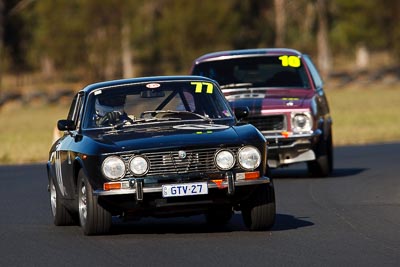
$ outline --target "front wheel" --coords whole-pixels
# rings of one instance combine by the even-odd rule
[[[257,187],[249,198],[241,204],[242,210],[242,215],[244,223],[249,230],[254,231],[259,231],[266,230],[270,229],[273,225],[275,221],[276,212],[275,201],[275,197],[274,188],[272,184],[264,184]]]
[[[66,208],[62,203],[61,201],[60,194],[57,190],[53,180],[51,177],[49,180],[49,186],[50,200],[51,210],[53,218],[53,221],[56,226],[63,226],[76,224],[72,214]]]
[[[313,161],[311,161],[307,163],[308,169],[309,174],[313,177],[326,177],[330,175],[332,173],[333,169],[333,148],[332,135],[329,135],[328,139],[327,140],[323,140],[321,141],[319,150],[317,154],[317,158]]]
[[[111,227],[112,221],[112,217],[110,213],[98,204],[98,200],[97,197],[93,196],[93,191],[92,187],[89,182],[82,170],[78,174],[78,188],[79,214],[80,224],[85,235],[92,235],[105,234],[109,232]]]

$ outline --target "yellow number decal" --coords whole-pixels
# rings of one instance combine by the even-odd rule
[[[200,82],[191,82],[192,85],[196,85],[195,92],[196,93],[201,93],[202,89],[202,83]]]
[[[206,93],[211,94],[213,93],[213,84],[211,83],[204,82],[201,84],[206,85],[207,85]]]
[[[279,61],[280,59],[281,61],[282,66],[287,67],[287,66],[294,67],[296,68],[301,66],[301,61],[299,57],[295,56],[290,56],[284,55],[279,57]]]
[[[195,93],[202,93],[202,89],[205,84],[207,86],[206,91],[206,93],[211,94],[213,93],[213,85],[212,83],[204,82],[191,82],[191,84],[196,86],[195,91]]]

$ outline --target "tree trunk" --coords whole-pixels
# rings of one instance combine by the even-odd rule
[[[360,45],[356,48],[356,65],[358,70],[361,71],[365,71],[367,68],[369,64],[369,52],[367,48],[364,44]]]
[[[5,56],[4,53],[3,41],[4,31],[4,16],[3,18],[4,10],[4,4],[3,0],[0,0],[0,93],[1,95],[2,88],[2,84],[3,66],[3,57]]]
[[[121,45],[122,53],[121,51],[122,61],[122,73],[124,78],[129,78],[134,76],[133,70],[132,55],[130,44],[130,31],[131,33],[130,25],[126,22],[124,22],[122,27],[121,34]]]
[[[49,79],[53,77],[55,70],[54,64],[52,59],[46,55],[44,55],[41,59],[41,71],[43,75],[46,79]]]
[[[285,37],[286,19],[285,4],[285,0],[274,0],[275,14],[275,29],[276,33],[275,44],[276,47],[283,47],[285,44]]]
[[[327,17],[328,15],[327,0],[317,0],[316,5],[318,17],[318,31],[317,36],[318,58],[318,66],[320,70],[321,74],[323,78],[327,78],[331,70],[331,59],[329,42],[328,33],[328,21]]]

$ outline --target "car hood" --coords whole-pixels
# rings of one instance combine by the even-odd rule
[[[226,97],[233,107],[248,106],[252,113],[256,112],[262,109],[276,109],[299,108],[307,108],[309,105],[309,103],[313,96],[313,91],[310,89],[251,89],[231,89],[223,90]]]
[[[90,137],[96,142],[103,146],[104,152],[143,150],[157,148],[157,149],[178,147],[203,146],[219,146],[222,139],[225,144],[236,144],[240,143],[240,137],[234,127],[216,124],[183,124],[179,125],[157,126],[138,127],[134,126],[126,128],[122,130],[92,133]]]

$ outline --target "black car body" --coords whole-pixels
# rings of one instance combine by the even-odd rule
[[[121,216],[125,218],[138,218],[146,216],[180,216],[204,214],[210,223],[225,223],[231,218],[233,210],[241,210],[244,221],[250,230],[266,229],[272,226],[275,216],[275,199],[272,181],[267,176],[267,150],[265,137],[253,126],[248,124],[240,125],[215,81],[204,77],[188,76],[163,76],[109,81],[90,85],[78,92],[74,98],[67,119],[58,121],[58,129],[65,133],[51,148],[47,166],[52,213],[55,225],[65,225],[79,222],[86,235],[106,233],[111,229],[111,216]],[[236,108],[236,116],[241,117],[246,115],[248,107]]]
[[[219,83],[224,94],[233,107],[244,105],[250,107],[250,114],[245,121],[254,125],[261,131],[268,141],[268,166],[275,168],[301,162],[307,162],[309,172],[312,176],[325,177],[333,171],[332,120],[322,80],[310,57],[296,50],[290,49],[276,48],[274,49],[256,49],[225,51],[212,53],[201,56],[194,61],[191,72],[194,75],[200,75],[214,79]]]

